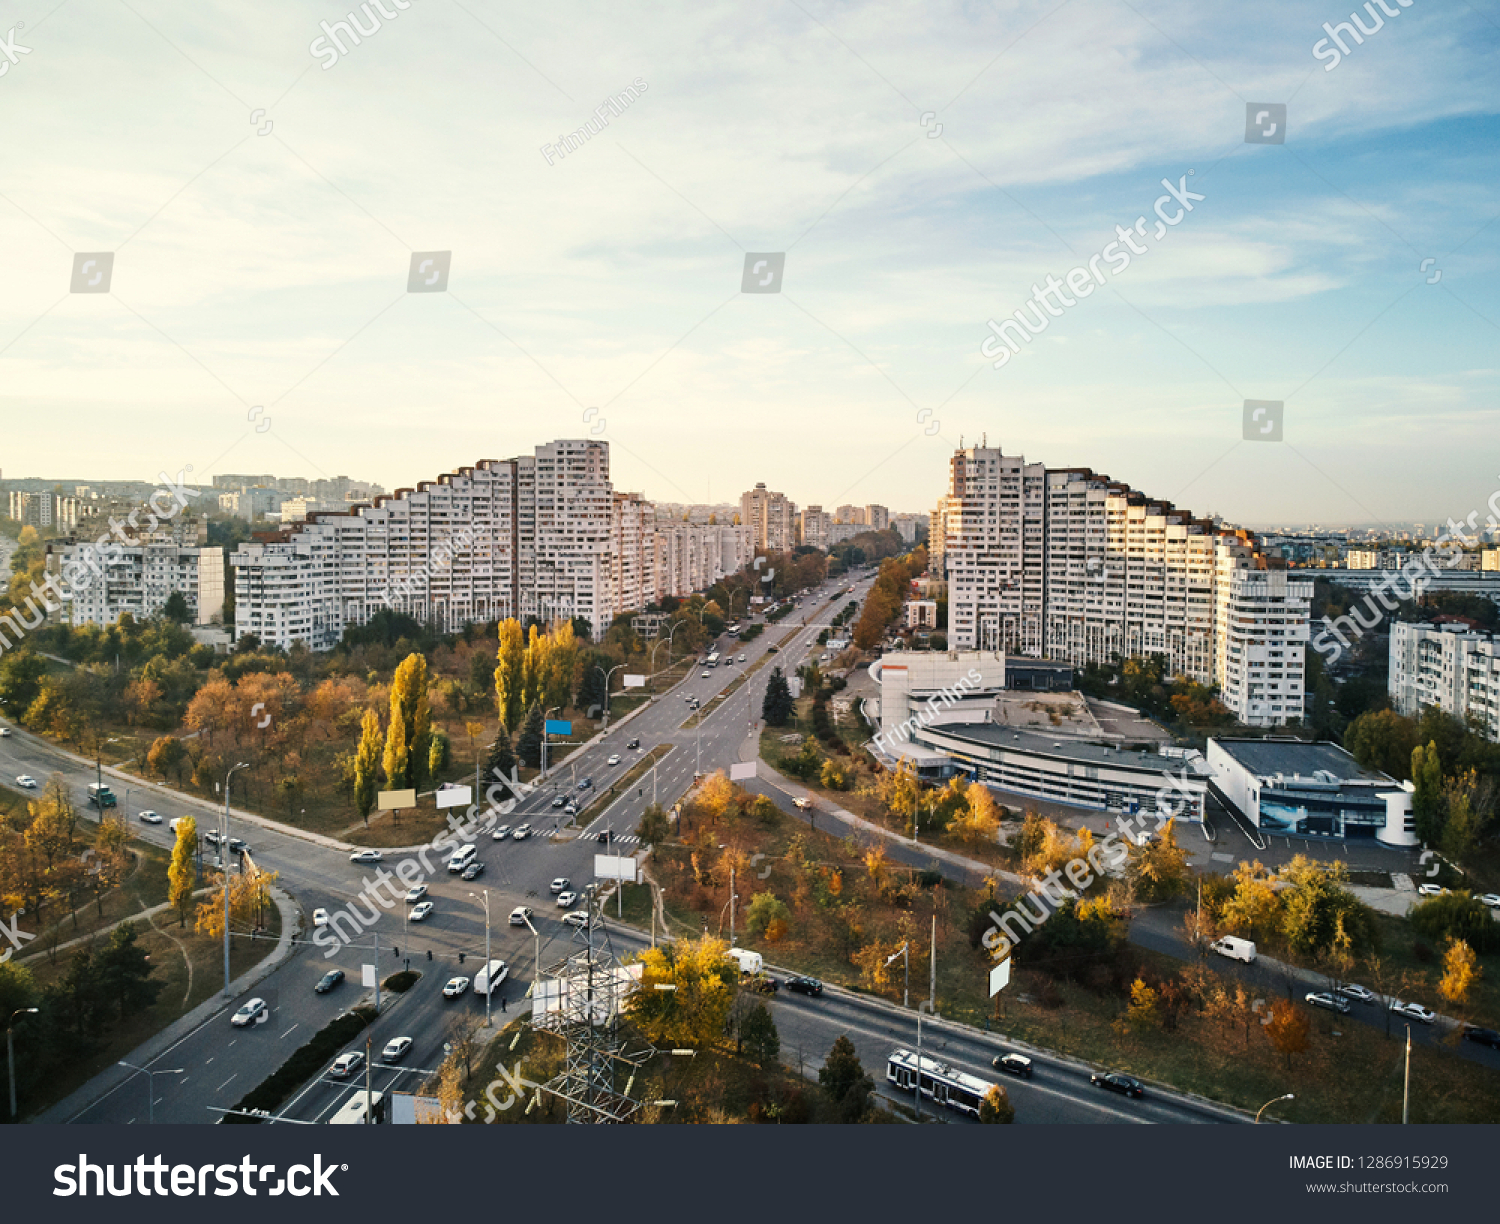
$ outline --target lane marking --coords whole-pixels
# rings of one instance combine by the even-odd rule
[[[237,1078],[238,1072],[236,1072],[223,1082],[216,1090],[216,1092],[222,1092],[225,1087],[234,1079]]]

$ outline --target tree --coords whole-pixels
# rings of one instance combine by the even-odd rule
[[[1421,899],[1408,913],[1408,920],[1413,930],[1435,944],[1458,940],[1480,952],[1488,952],[1500,947],[1500,924],[1496,924],[1485,905],[1467,892],[1452,892],[1448,894]]]
[[[736,965],[726,956],[727,944],[706,935],[699,940],[681,940],[669,945],[643,951],[640,958],[643,967],[640,983],[627,1002],[627,1011],[648,1041],[657,1046],[682,1047],[708,1047],[721,1038],[734,1000],[737,977]],[[656,989],[667,985],[674,989]]]
[[[763,937],[771,925],[778,920],[785,925],[790,926],[791,913],[788,907],[770,891],[764,891],[756,894],[752,897],[747,915],[746,926],[749,932]]]
[[[1304,1052],[1308,1048],[1311,1028],[1308,1011],[1288,1001],[1279,999],[1272,1002],[1269,1017],[1264,1026],[1267,1038],[1278,1052],[1282,1054],[1290,1070],[1292,1055]]]
[[[195,858],[198,838],[195,817],[189,816],[178,819],[176,838],[169,866],[169,903],[178,911],[180,928],[185,926],[188,910],[192,903],[196,876]]]
[[[836,791],[841,791],[848,788],[849,781],[847,771],[831,758],[823,762],[820,775],[820,781],[825,788]]]
[[[1468,1003],[1471,990],[1482,974],[1475,952],[1465,941],[1456,939],[1451,941],[1444,955],[1444,974],[1439,985],[1440,992],[1449,1003],[1461,1007]]]
[[[1417,836],[1425,844],[1435,844],[1440,840],[1443,829],[1443,770],[1436,743],[1429,743],[1425,749],[1419,745],[1412,749],[1410,759],[1411,776],[1414,786],[1412,808]]]
[[[424,656],[412,652],[396,668],[390,691],[390,717],[385,764],[389,789],[420,789],[426,776],[431,730],[427,664]]]
[[[1009,1124],[1014,1122],[1015,1112],[1004,1087],[993,1083],[981,1101],[978,1115],[980,1123],[991,1124]]]
[[[758,1000],[749,1009],[740,1026],[740,1037],[746,1055],[758,1065],[765,1066],[775,1063],[779,1056],[780,1047],[779,1034],[770,1012],[764,1003]]]
[[[1344,736],[1344,747],[1366,768],[1378,769],[1398,779],[1406,778],[1411,765],[1411,753],[1418,743],[1415,724],[1389,708],[1363,713],[1349,724]]]
[[[102,902],[104,894],[118,886],[128,874],[133,862],[129,847],[131,835],[125,820],[117,817],[102,817],[95,843],[93,869],[99,915],[103,915]]]
[[[406,789],[403,784],[408,774],[410,751],[406,736],[406,723],[397,713],[391,720],[387,731],[382,762],[386,777],[388,790]]]
[[[449,766],[451,758],[451,744],[445,732],[438,730],[431,733],[428,753],[427,772],[429,777],[434,778]]]
[[[164,604],[161,614],[164,618],[179,624],[186,624],[191,618],[191,613],[184,595],[179,591],[173,591]]]
[[[1142,1032],[1161,1028],[1160,1001],[1160,993],[1141,978],[1137,977],[1132,984],[1129,1003],[1124,1018],[1124,1027],[1131,1032]]]
[[[1126,878],[1141,899],[1149,901],[1165,900],[1178,895],[1186,884],[1187,870],[1187,855],[1176,842],[1174,821],[1168,820],[1156,836],[1148,836],[1143,842],[1129,846],[1127,852]]]
[[[1374,944],[1374,921],[1372,911],[1346,888],[1347,868],[1342,860],[1325,863],[1317,862],[1299,854],[1278,873],[1286,886],[1281,891],[1281,932],[1292,951],[1324,959],[1340,951],[1362,952]]]
[[[528,712],[516,743],[516,751],[522,763],[532,769],[540,768],[544,729],[544,721],[542,709],[539,705],[533,705]]]
[[[362,716],[360,739],[355,753],[353,787],[355,808],[367,827],[370,813],[375,806],[378,783],[377,773],[382,753],[382,736],[379,717],[374,710],[367,709]]]
[[[99,994],[115,1008],[121,1020],[153,1003],[163,986],[163,982],[154,980],[148,954],[138,944],[134,922],[126,922],[113,930],[105,947],[95,958]]]
[[[522,700],[522,673],[525,651],[525,638],[520,622],[512,618],[501,621],[498,629],[497,665],[494,674],[498,716],[503,728],[512,732],[519,727],[523,709]]]
[[[977,781],[968,785],[964,795],[965,806],[960,809],[949,827],[960,838],[969,842],[994,842],[997,838],[1000,821],[999,808],[987,786]]]
[[[509,781],[516,770],[517,762],[509,734],[503,724],[498,730],[496,739],[492,745],[485,766],[487,777],[493,782],[504,780]]]
[[[865,1113],[868,1100],[874,1089],[874,1081],[865,1073],[853,1044],[846,1035],[841,1034],[835,1041],[818,1073],[819,1083],[835,1104],[841,1120],[847,1122],[855,1121]]]
[[[660,845],[670,835],[670,826],[666,813],[660,805],[654,803],[647,806],[637,827],[636,834],[642,843],[651,846]]]
[[[159,777],[164,777],[170,772],[174,774],[180,787],[182,778],[182,768],[187,756],[187,751],[178,739],[170,735],[164,735],[154,740],[147,754],[148,767]]]
[[[921,802],[921,789],[914,767],[909,758],[904,758],[896,769],[887,773],[882,780],[881,797],[893,813],[905,820],[910,826],[914,820]]]
[[[779,727],[786,725],[793,711],[793,701],[788,683],[780,666],[774,666],[768,678],[762,709],[762,717],[768,726]]]

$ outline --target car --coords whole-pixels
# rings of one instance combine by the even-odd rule
[[[512,832],[512,827],[507,824],[502,824],[495,829],[492,834],[492,839],[498,841],[504,840],[510,836]]]
[[[559,795],[552,800],[551,807],[555,809],[564,807],[568,800],[564,796]]]
[[[574,802],[570,800],[566,805],[564,809],[565,815],[576,815],[579,810],[578,805]]]
[[[1335,993],[1348,999],[1367,1004],[1375,1002],[1376,996],[1373,992],[1360,985],[1347,983],[1338,987]]]
[[[338,969],[333,969],[324,974],[315,987],[315,993],[321,994],[328,993],[345,980],[345,971]]]
[[[1500,1031],[1471,1024],[1465,1024],[1463,1030],[1464,1039],[1488,1046],[1493,1049],[1500,1049]]]
[[[1500,908],[1500,893],[1487,893],[1479,895],[1476,899],[1489,908]]]
[[[793,801],[795,807],[802,810],[809,810],[813,807],[813,803],[811,799],[806,797],[796,797]]]
[[[585,776],[578,784],[577,789],[581,791],[591,789],[595,785],[591,776]]]
[[[485,869],[485,863],[476,860],[468,865],[460,875],[460,879],[464,881],[471,881],[477,878]]]
[[[382,1050],[381,1057],[382,1061],[388,1063],[400,1061],[409,1051],[413,1043],[412,1037],[400,1036],[389,1041]]]
[[[1346,1014],[1351,1010],[1349,1002],[1341,996],[1327,991],[1320,992],[1310,992],[1305,995],[1305,1000],[1310,1006],[1335,1011],[1341,1014]]]
[[[554,896],[568,890],[571,881],[565,877],[558,877],[553,880],[550,885],[550,890]]]
[[[774,654],[779,653],[779,647],[775,645],[770,645],[767,649],[767,654]]]
[[[516,827],[511,834],[512,839],[518,841],[526,840],[530,835],[532,831],[532,826],[528,824],[523,824]]]
[[[162,817],[153,810],[143,810],[138,815],[139,820],[149,824],[158,825],[162,823]]]
[[[737,657],[737,662],[742,663],[746,662],[747,655],[741,652]]]
[[[428,886],[425,884],[417,884],[411,888],[405,893],[403,898],[404,902],[410,905],[419,902],[428,892]]]
[[[430,901],[424,901],[413,907],[408,916],[409,921],[422,921],[435,909],[434,904]]]
[[[1419,885],[1418,890],[1419,895],[1429,897],[1446,895],[1450,891],[1446,888],[1429,882]]]
[[[11,737],[12,733],[11,729],[8,727],[0,727],[0,738],[7,738]]]
[[[637,738],[632,738],[627,742],[626,749],[639,750],[640,746],[640,740]]]
[[[612,754],[607,761],[607,765],[611,766],[615,766],[619,764],[622,758],[617,754]]]
[[[600,925],[600,920],[584,910],[574,910],[563,916],[561,921],[565,924],[578,929],[583,929]]]
[[[249,1000],[239,1009],[235,1012],[231,1019],[232,1027],[245,1027],[258,1022],[262,1017],[267,1015],[267,1005],[264,999],[256,997]]]
[[[785,983],[788,991],[815,997],[820,996],[823,991],[823,985],[820,980],[807,976],[795,976],[788,979]]]
[[[16,776],[16,782],[20,787],[30,789],[35,789],[38,785],[35,779],[29,775],[22,775]]]
[[[444,997],[450,999],[459,997],[469,989],[471,978],[464,976],[455,976],[446,983],[442,992]]]
[[[1419,1004],[1393,1000],[1388,1008],[1392,1012],[1428,1025],[1435,1023],[1436,1013]]]
[[[210,845],[217,846],[221,843],[221,836],[218,831],[210,829],[203,834],[203,838],[204,842]]]
[[[1090,1074],[1090,1082],[1097,1086],[1129,1097],[1142,1098],[1145,1091],[1139,1081],[1125,1074],[1114,1072]]]
[[[316,908],[313,913],[313,922],[315,927],[320,927],[327,926],[329,922],[328,910],[322,908]]]
[[[577,894],[571,891],[567,891],[558,895],[557,900],[557,905],[561,908],[567,909],[572,907],[578,900]]]
[[[531,917],[534,912],[531,907],[525,906],[517,906],[511,912],[509,916],[509,925],[514,926],[522,926],[527,925],[527,920]]]
[[[341,1055],[336,1059],[330,1068],[329,1073],[333,1078],[344,1079],[348,1078],[361,1069],[364,1063],[364,1053],[357,1051],[352,1051]]]
[[[350,854],[350,861],[354,863],[363,864],[380,863],[383,859],[383,855],[379,850],[367,849]]]
[[[238,839],[231,839],[228,847],[231,852],[242,855],[249,855],[253,853],[252,848],[246,843]]]
[[[701,674],[700,678],[707,679],[711,678],[710,672],[705,670]]]
[[[1023,1055],[1012,1053],[996,1056],[992,1061],[992,1066],[997,1070],[1026,1079],[1031,1079],[1033,1074],[1033,1063],[1031,1059]]]

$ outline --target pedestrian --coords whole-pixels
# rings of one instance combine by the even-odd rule
[[[507,1002],[505,994],[502,992],[500,999],[502,1013],[507,1012]]]

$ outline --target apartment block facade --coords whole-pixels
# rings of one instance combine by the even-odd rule
[[[741,525],[749,527],[753,547],[762,552],[789,552],[797,545],[797,507],[784,494],[768,490],[763,482],[741,495]]]
[[[64,604],[70,624],[112,626],[128,611],[138,622],[160,614],[172,594],[180,593],[186,602],[192,625],[208,625],[222,618],[225,593],[223,548],[187,547],[161,540],[111,549],[112,559],[104,563],[104,576],[71,587],[73,597]],[[74,560],[86,571],[83,559],[85,552],[98,563],[100,557],[92,545],[72,543],[49,548],[46,563],[47,571],[60,574]]]
[[[1291,580],[1258,550],[1247,532],[1230,532],[1087,469],[1051,469],[982,445],[957,451],[950,462],[949,488],[933,512],[929,551],[931,573],[949,582],[949,642],[954,650],[1006,650],[1080,665],[1134,655],[1163,654],[1170,672],[1220,686],[1222,700],[1244,722],[1271,726],[1303,714],[1303,658],[1312,581]]]
[[[1500,637],[1467,631],[1461,626],[1394,622],[1390,626],[1388,691],[1397,712],[1409,717],[1417,715],[1423,706],[1435,705],[1452,716],[1480,723],[1489,739],[1500,741]]]

